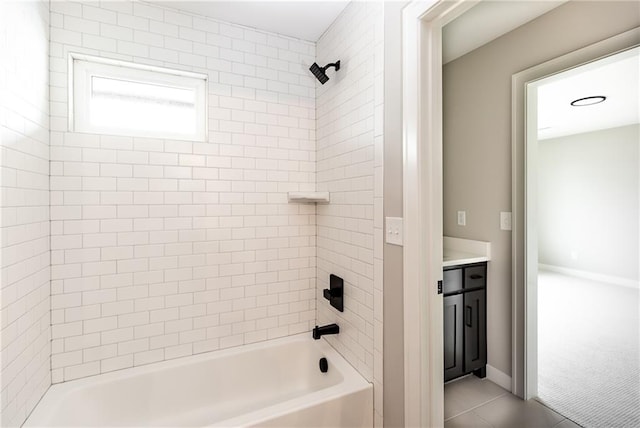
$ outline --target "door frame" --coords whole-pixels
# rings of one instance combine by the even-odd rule
[[[536,112],[527,111],[527,85],[548,76],[592,62],[640,45],[640,26],[633,29],[525,70],[512,76],[512,206],[513,214],[512,255],[512,374],[512,392],[524,399],[536,398],[537,393],[537,259],[535,207],[535,185],[537,179],[536,156],[536,149],[527,144],[528,139],[536,139],[527,135],[527,121],[535,120]]]
[[[478,2],[472,1],[414,0],[404,8],[402,18],[403,144],[403,193],[404,237],[403,260],[404,348],[404,406],[405,426],[421,426],[438,427],[444,424],[444,414],[442,320],[442,296],[437,294],[436,284],[442,277],[442,57],[441,49],[442,27],[465,12]],[[536,315],[526,310],[525,288],[525,203],[524,199],[525,99],[526,83],[600,58],[639,44],[640,27],[515,74],[512,79],[512,209],[513,213],[512,260],[513,291],[512,296],[512,392],[524,398],[532,398],[527,389],[527,353],[538,352],[536,347],[524,347],[527,342],[526,325],[537,325]]]
[[[442,55],[442,27],[475,5],[477,1],[457,1],[429,0],[412,2],[403,9],[402,25],[403,139],[403,204],[404,226],[403,271],[404,335],[404,370],[405,426],[414,427],[422,426],[439,427],[444,425],[443,338],[443,296],[437,294],[437,281],[442,280]]]

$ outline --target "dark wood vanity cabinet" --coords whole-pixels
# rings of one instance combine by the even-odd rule
[[[443,288],[444,296],[444,380],[447,381],[472,372],[482,378],[486,375],[487,348],[486,343],[486,280],[487,262],[448,267],[444,268]]]

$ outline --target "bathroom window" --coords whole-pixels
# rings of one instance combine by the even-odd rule
[[[79,132],[176,139],[199,141],[206,141],[207,107],[206,75],[80,55],[72,54],[70,58],[71,78],[70,129]]]

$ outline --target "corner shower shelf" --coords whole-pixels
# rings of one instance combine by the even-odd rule
[[[288,192],[288,198],[289,202],[302,203],[329,203],[330,199],[329,192]]]

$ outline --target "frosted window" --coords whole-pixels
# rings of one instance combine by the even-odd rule
[[[206,134],[206,104],[205,79],[158,71],[127,66],[74,59],[73,129],[80,132],[105,133],[110,134],[184,139],[204,141]]]
[[[184,133],[194,133],[196,126],[195,113],[196,115],[194,90],[97,77],[92,77],[91,104],[91,116],[90,121],[92,125],[135,130],[155,129],[157,131]]]

